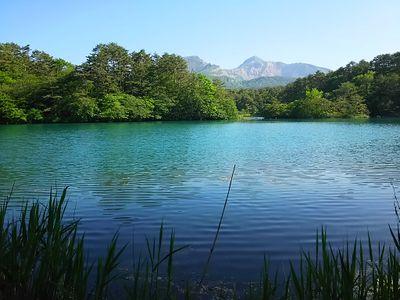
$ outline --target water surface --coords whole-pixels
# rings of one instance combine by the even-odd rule
[[[232,166],[236,163],[237,169],[222,230],[210,271],[213,278],[220,279],[249,280],[258,277],[264,252],[269,256],[273,264],[277,266],[298,254],[301,248],[308,249],[313,246],[316,229],[326,225],[331,241],[340,246],[346,238],[365,237],[368,229],[376,239],[386,242],[389,238],[387,225],[395,221],[393,210],[393,195],[390,182],[400,180],[400,123],[381,121],[377,122],[161,122],[105,124],[74,124],[7,126],[0,126],[0,195],[5,195],[15,181],[13,205],[18,207],[23,199],[38,198],[45,201],[51,186],[70,186],[70,202],[68,216],[82,218],[82,231],[86,232],[88,247],[94,255],[101,254],[105,244],[118,229],[121,242],[136,242],[135,252],[143,249],[144,235],[151,236],[156,233],[162,219],[168,228],[176,229],[178,244],[189,244],[190,248],[178,255],[177,268],[185,276],[198,273],[205,261],[225,198]],[[132,247],[128,247],[124,257],[124,265],[131,263]]]

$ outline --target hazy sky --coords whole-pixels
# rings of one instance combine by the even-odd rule
[[[164,1],[126,0],[103,1],[81,0],[0,0],[0,42],[12,41],[21,44],[30,44],[32,48],[46,51],[55,56],[64,58],[75,63],[80,63],[96,44],[115,41],[130,50],[146,49],[146,51],[159,53],[170,52],[182,55],[197,55],[208,61],[227,67],[235,67],[248,57],[256,55],[266,60],[289,62],[306,62],[331,68],[336,68],[353,60],[370,59],[379,54],[400,51],[400,0],[329,0],[305,0],[301,1],[287,0],[200,0],[168,0]]]

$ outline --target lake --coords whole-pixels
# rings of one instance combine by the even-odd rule
[[[68,218],[82,218],[81,230],[86,233],[87,245],[92,257],[104,252],[105,244],[118,229],[121,243],[130,242],[122,260],[125,267],[132,263],[132,252],[144,250],[144,236],[155,236],[162,219],[167,227],[176,229],[177,245],[187,244],[191,246],[179,254],[176,263],[177,273],[195,277],[202,269],[210,247],[224,202],[233,165],[237,166],[222,228],[210,269],[210,278],[229,280],[249,280],[258,278],[264,253],[268,256],[274,266],[280,266],[298,254],[301,249],[311,249],[314,245],[316,230],[326,225],[330,241],[339,247],[348,238],[365,238],[368,230],[375,240],[389,241],[388,224],[395,224],[391,180],[397,185],[400,178],[400,123],[396,121],[375,121],[306,122],[264,121],[242,122],[163,122],[96,124],[67,124],[0,126],[0,195],[5,196],[15,181],[15,186],[11,205],[18,208],[24,200],[39,199],[46,202],[51,186],[60,189],[68,184],[70,201],[67,213]]]

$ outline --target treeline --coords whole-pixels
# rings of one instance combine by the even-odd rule
[[[2,43],[0,47],[0,123],[75,122],[163,120],[208,120],[235,119],[238,115],[238,110],[243,114],[273,118],[328,118],[379,117],[400,117],[400,53],[380,55],[369,62],[363,60],[358,63],[353,62],[335,71],[325,74],[320,72],[297,80],[283,87],[275,87],[260,89],[225,90],[218,81],[213,82],[202,75],[189,72],[183,58],[174,54],[152,55],[144,51],[130,52],[115,43],[100,44],[94,48],[83,64],[76,66],[62,59],[57,59],[42,51],[33,51],[27,46],[22,46],[12,43]]]
[[[0,123],[73,122],[165,120],[212,120],[237,118],[237,109],[232,98],[221,85],[214,83],[202,75],[190,73],[184,60],[180,56],[170,54],[158,55],[151,55],[143,51],[131,53],[115,43],[100,44],[94,48],[83,64],[76,66],[62,59],[57,59],[42,51],[33,51],[27,46],[22,46],[12,43],[2,43],[0,47]]]
[[[362,60],[358,63],[353,62],[332,72],[325,74],[320,72],[297,80],[283,87],[266,88],[257,90],[235,90],[229,91],[235,100],[238,108],[241,112],[268,118],[332,118],[376,117],[400,117],[400,51],[392,55],[388,54],[377,56],[370,62]]]

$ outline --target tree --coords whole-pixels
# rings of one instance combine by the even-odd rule
[[[358,93],[359,94],[365,99],[366,99],[371,92],[372,90],[372,86],[374,78],[375,73],[372,71],[366,71],[368,72],[355,76],[353,79],[353,81],[357,87]]]
[[[75,66],[61,59],[55,58],[42,51],[31,51],[29,47],[10,43],[0,44],[0,92],[3,96],[1,101],[2,113],[0,123],[17,122],[79,122],[102,121],[133,121],[155,119],[171,120],[198,119],[223,119],[235,117],[237,111],[232,99],[227,95],[224,89],[203,76],[199,76],[189,72],[185,61],[182,57],[172,54],[150,55],[143,51],[130,53],[122,47],[114,43],[97,45],[88,57],[86,62],[79,66]]]
[[[213,101],[206,101],[207,105],[202,107],[207,108],[203,112],[204,114],[203,119],[222,120],[236,119],[238,117],[238,113],[237,108],[233,99],[227,92],[222,85],[215,82],[212,83],[214,84],[209,86],[209,91],[211,87],[213,97]]]
[[[304,99],[297,100],[289,104],[290,116],[294,118],[325,118],[330,116],[331,112],[331,104],[328,100],[323,97],[323,92],[314,88],[306,91],[306,95]]]
[[[139,98],[131,95],[125,94],[119,94],[118,97],[119,101],[122,105],[124,107],[127,120],[132,121],[137,121],[148,120],[153,118],[154,100],[150,98]]]
[[[12,43],[0,43],[0,123],[51,122],[129,121],[150,120],[198,120],[233,119],[237,117],[238,109],[243,113],[270,118],[309,118],[379,116],[400,116],[400,53],[379,55],[371,61],[351,62],[345,66],[327,74],[320,72],[298,79],[284,87],[256,89],[227,90],[219,83],[204,76],[189,72],[185,59],[174,54],[150,55],[143,50],[131,53],[115,43],[97,45],[83,64],[75,66],[61,59],[53,57],[45,52],[36,50],[32,51],[29,46],[22,46]]]
[[[289,116],[289,107],[287,103],[283,103],[276,100],[275,100],[270,103],[267,103],[264,107],[262,114],[262,116],[268,119],[285,118]]]
[[[358,90],[354,83],[349,82],[341,83],[341,85],[336,91],[335,89],[336,99],[334,104],[335,106],[335,116],[340,117],[348,118],[353,117],[366,117],[370,114],[364,100],[358,93]]]
[[[25,112],[21,109],[17,107],[8,95],[0,93],[0,123],[7,124],[19,123],[23,123],[27,121],[27,117]]]
[[[372,69],[374,71],[379,74],[398,73],[400,73],[400,52],[398,52],[391,55],[392,54],[386,54],[380,55],[374,58],[371,63]]]
[[[303,78],[298,79],[284,87],[274,98],[263,92],[272,90],[267,88],[254,92],[250,90],[242,90],[232,92],[238,107],[242,110],[257,115],[260,111],[267,117],[278,117],[281,103],[288,103],[290,112],[289,116],[299,118],[313,118],[317,116],[328,117],[357,117],[370,115],[375,116],[400,116],[399,90],[400,62],[400,52],[392,54],[379,55],[370,62],[363,60],[359,62],[350,62],[345,66],[326,74],[320,72]],[[323,92],[323,97],[310,97],[316,99],[321,98],[320,100],[306,101],[305,93],[314,89]],[[323,113],[313,102],[320,103]],[[321,101],[322,98],[330,101]]]
[[[0,45],[0,71],[7,73],[12,79],[16,79],[23,78],[29,70],[30,58],[30,50],[29,45],[24,46],[20,46],[14,43],[4,43]]]
[[[130,55],[131,57],[131,68],[126,81],[124,85],[124,90],[125,92],[139,97],[148,96],[152,87],[151,86],[152,77],[154,74],[155,63],[152,57],[143,50],[138,52],[134,52]]]
[[[121,102],[121,100],[124,96],[120,94],[105,94],[99,101],[99,109],[100,111],[98,115],[99,120],[104,121],[125,121],[129,118],[124,107]]]
[[[400,74],[394,73],[384,75],[382,74],[375,76],[372,86],[371,94],[367,98],[367,103],[372,115],[375,116],[400,116]]]
[[[262,116],[264,113],[265,105],[275,101],[281,102],[283,87],[268,87],[270,88],[256,89],[249,89],[233,90],[228,93],[233,97],[236,104],[238,110],[242,111],[244,113],[249,113],[255,116]]]
[[[152,74],[153,78],[151,91],[149,96],[153,99],[155,99],[155,115],[165,119],[180,119],[172,109],[177,105],[179,96],[184,94],[184,89],[187,85],[187,81],[190,80],[190,74],[187,68],[186,62],[183,58],[176,55],[166,54],[160,56],[154,56],[155,65]]]
[[[86,62],[79,68],[84,74],[85,78],[93,82],[94,84],[96,96],[101,96],[110,93],[122,92],[126,81],[129,77],[131,62],[131,58],[127,50],[120,46],[114,43],[110,43],[108,44],[100,44],[96,46],[88,57]]]
[[[98,108],[96,99],[92,98],[87,95],[78,93],[74,93],[74,94],[66,98],[66,105],[63,117],[63,120],[66,120],[76,122],[87,122],[96,121],[98,117],[99,112],[99,108]]]

